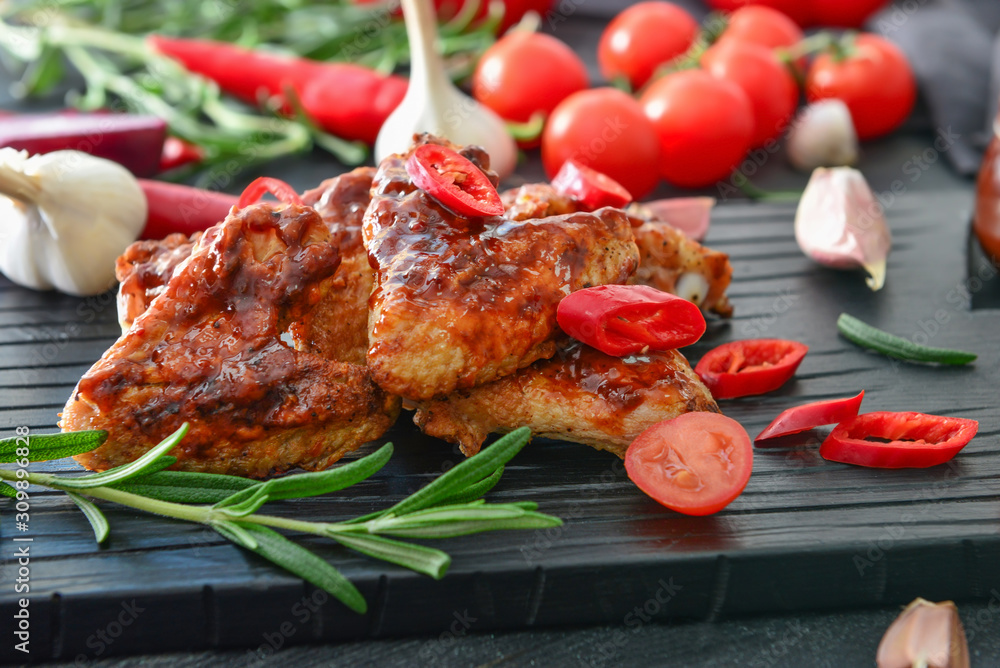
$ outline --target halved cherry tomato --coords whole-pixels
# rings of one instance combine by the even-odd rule
[[[574,197],[591,209],[596,209],[606,206],[622,208],[632,201],[632,196],[623,186],[613,179],[602,173],[571,160],[567,160],[563,165],[556,176],[552,181],[552,186],[560,193]]]
[[[562,299],[557,308],[557,320],[560,327],[569,335],[609,355],[620,356],[635,354],[652,350],[670,350],[694,344],[706,331],[706,322],[698,306],[680,297],[647,286],[611,284],[587,288],[574,292]]]
[[[698,516],[713,514],[727,506],[744,490],[752,471],[753,451],[749,436],[739,423],[718,413],[691,412],[652,426],[639,435],[628,448],[625,458],[625,468],[631,480],[644,492],[662,505],[681,513]]]
[[[761,394],[778,389],[792,377],[808,350],[807,346],[798,342],[779,339],[749,339],[723,344],[706,353],[697,364],[695,372],[703,381],[716,399],[734,398]]]
[[[683,8],[672,3],[654,0],[632,5],[621,12],[610,22],[602,34],[598,48],[598,61],[602,75],[610,81],[618,77],[625,77],[633,89],[638,89],[650,79],[658,68],[684,54],[690,48],[698,34],[698,25],[694,18]]]
[[[482,171],[473,163],[450,148],[434,144],[424,144],[415,149],[406,162],[406,170],[415,185],[456,213],[469,216],[496,216],[504,213],[504,207],[497,190]]]
[[[827,460],[877,468],[924,468],[950,461],[978,432],[978,422],[974,420],[930,415],[914,412],[875,412],[860,415],[837,426],[825,440],[820,449],[820,455]]]
[[[259,177],[247,186],[238,200],[237,208],[243,208],[258,201],[266,193],[270,193],[283,203],[301,205],[302,201],[297,192],[287,183],[279,179],[270,177]]]
[[[819,401],[808,403],[790,408],[782,412],[754,439],[759,441],[797,433],[823,425],[842,423],[857,416],[864,394],[863,390],[857,395],[852,397]]]
[[[859,139],[871,139],[887,134],[902,124],[914,106],[917,94],[915,78],[905,54],[893,43],[877,35],[859,33],[845,55],[834,52],[818,54],[809,70],[806,85],[806,94],[810,102],[831,98],[841,99],[850,111]]]

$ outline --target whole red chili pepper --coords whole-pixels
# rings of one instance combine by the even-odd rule
[[[293,108],[287,97],[289,91],[294,93],[306,114],[323,129],[342,138],[373,144],[384,121],[400,102],[406,92],[407,80],[397,76],[385,76],[362,66],[343,63],[326,63],[307,59],[286,57],[244,49],[227,43],[152,35],[147,39],[154,50],[178,61],[189,71],[200,74],[217,83],[223,91],[254,104],[259,103],[262,97],[278,97],[286,114]]]
[[[827,460],[876,468],[921,468],[933,466],[950,461],[978,432],[978,422],[974,420],[930,415],[913,412],[874,412],[860,415],[837,426],[820,446],[820,455]]]
[[[161,239],[169,234],[178,232],[188,235],[204,230],[225,219],[232,208],[238,203],[238,198],[232,195],[176,184],[150,180],[138,179],[146,197],[148,206],[147,224],[140,238],[145,239]]]
[[[646,286],[630,285],[602,285],[573,292],[560,302],[557,309],[557,323],[569,335],[609,355],[624,356],[653,350],[658,351],[674,349],[693,344],[704,334],[707,325],[699,307],[683,298]]]

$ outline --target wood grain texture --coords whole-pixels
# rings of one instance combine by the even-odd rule
[[[157,518],[104,504],[113,532],[106,547],[96,548],[86,522],[69,500],[58,494],[35,492],[31,516],[33,658],[97,657],[93,637],[133,601],[144,610],[99,656],[140,652],[260,646],[266,636],[286,644],[445,632],[465,610],[477,620],[470,632],[576,624],[626,625],[636,606],[647,606],[651,620],[718,620],[748,613],[817,610],[905,603],[916,595],[961,600],[986,599],[1000,586],[1000,522],[997,385],[1000,368],[1000,311],[970,308],[968,237],[969,194],[939,194],[902,197],[888,212],[896,242],[884,291],[869,293],[860,274],[819,268],[799,253],[792,237],[793,206],[740,204],[718,207],[707,243],[733,255],[735,319],[712,322],[704,340],[686,351],[692,361],[717,344],[738,338],[779,337],[801,340],[811,348],[794,381],[768,396],[721,402],[722,409],[754,435],[780,410],[798,403],[867,391],[863,410],[910,410],[976,418],[981,433],[951,464],[925,470],[880,471],[826,462],[817,456],[818,434],[802,434],[755,452],[755,471],[744,494],[722,513],[706,518],[684,517],[658,506],[630,484],[618,459],[574,444],[536,441],[511,463],[491,500],[536,500],[542,510],[565,518],[566,526],[546,531],[489,534],[434,542],[455,557],[450,574],[440,582],[371,560],[319,539],[301,538],[356,582],[372,608],[363,618],[330,600],[304,616],[301,600],[321,593],[199,527]],[[115,340],[114,307],[3,285],[0,299],[0,436],[21,425],[49,432],[77,377]],[[417,489],[460,458],[451,446],[418,435],[405,414],[387,438],[397,444],[397,455],[381,473],[342,494],[273,504],[274,513],[319,519],[346,518],[386,506]],[[842,310],[902,336],[980,353],[971,368],[941,368],[901,363],[858,349],[837,335],[834,322]],[[3,582],[12,579],[11,506],[0,504],[0,551]],[[11,613],[15,602],[10,586],[0,592],[0,616]],[[38,464],[38,470],[73,470],[72,463]],[[19,658],[0,645],[0,660]],[[980,291],[999,282],[990,275]]]

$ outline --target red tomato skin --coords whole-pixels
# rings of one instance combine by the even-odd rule
[[[819,26],[851,28],[860,28],[871,15],[888,3],[888,0],[811,0],[811,15],[813,24]]]
[[[484,53],[475,71],[472,82],[472,92],[475,99],[489,107],[504,119],[520,123],[528,122],[535,113],[541,112],[548,116],[559,103],[571,94],[587,88],[589,83],[586,67],[578,55],[564,43],[552,36],[540,33],[516,31],[501,38]]]
[[[781,135],[794,115],[799,99],[799,89],[792,74],[771,49],[755,44],[733,40],[713,46],[703,55],[701,61],[702,66],[714,76],[734,83],[740,86],[750,100],[753,109],[754,127],[751,148],[761,147]]]
[[[748,339],[723,344],[706,353],[695,367],[695,372],[702,380],[716,399],[728,399],[762,394],[776,390],[791,379],[808,350],[807,346],[798,342],[779,339]],[[744,360],[748,366],[763,366],[740,372],[730,372],[725,370],[734,365],[735,359]],[[744,366],[742,361],[735,364],[738,369]]]
[[[752,104],[738,84],[717,78],[702,70],[685,70],[662,77],[649,87],[640,100],[644,112],[656,128],[660,145],[660,174],[670,183],[683,187],[703,187],[727,178],[749,149],[754,130]]]
[[[755,442],[790,435],[828,424],[838,424],[849,420],[857,416],[865,393],[863,389],[857,396],[845,398],[812,402],[790,408],[783,411],[756,437]]]
[[[802,27],[811,25],[811,8],[812,2],[804,0],[708,0],[708,4],[714,9],[725,12],[733,12],[744,6],[765,6],[776,10],[786,15]]]
[[[773,49],[793,46],[804,38],[801,28],[787,15],[776,9],[761,5],[748,5],[739,8],[728,17],[728,23],[718,43],[723,43],[731,40],[752,43]]]
[[[838,63],[830,53],[824,53],[817,56],[809,70],[806,83],[806,95],[810,102],[831,98],[841,99],[850,110],[859,139],[866,140],[885,135],[900,126],[912,110],[917,95],[915,79],[906,57],[899,48],[887,40],[873,34],[860,34],[856,36],[854,52]]]
[[[876,468],[926,468],[950,461],[978,432],[978,422],[974,420],[928,415],[915,412],[877,412],[860,415],[839,425],[831,432],[820,447],[820,455],[826,460]],[[865,440],[866,436],[893,440],[888,443]],[[929,437],[931,442],[918,442]]]
[[[687,515],[700,516],[713,514],[723,509],[743,492],[751,474],[753,462],[753,448],[749,437],[739,423],[718,413],[691,412],[652,426],[639,435],[628,448],[625,457],[625,468],[631,480],[645,493],[664,506]],[[690,492],[662,477],[658,480],[656,474],[663,458],[672,455],[671,460],[680,461],[690,470],[696,460],[702,470],[695,474],[708,493]],[[728,438],[732,447],[727,456],[731,467],[721,485],[714,485],[718,480],[703,480],[710,474],[715,473],[713,464],[720,464],[719,449],[711,450],[711,445],[721,445],[722,438]],[[697,447],[709,441],[708,452],[699,452]]]
[[[616,16],[608,25],[602,34],[598,47],[598,62],[602,75],[609,80],[623,76],[627,79],[634,90],[646,84],[659,66],[667,63],[684,54],[692,45],[698,34],[699,27],[695,20],[686,10],[672,3],[653,0],[632,5]]]
[[[571,159],[606,175],[626,188],[634,199],[639,199],[653,189],[658,181],[659,146],[656,129],[645,116],[638,102],[626,93],[612,88],[597,88],[577,92],[565,99],[552,113],[543,132],[541,144],[542,159],[549,178],[555,177],[566,161]]]

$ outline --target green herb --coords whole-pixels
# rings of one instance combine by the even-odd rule
[[[563,524],[558,518],[537,512],[534,502],[489,504],[479,498],[498,482],[506,463],[528,443],[531,433],[527,427],[509,433],[478,454],[462,462],[419,491],[386,510],[343,522],[317,522],[258,514],[259,507],[274,500],[308,497],[344,489],[373,475],[388,462],[394,447],[388,443],[372,454],[334,469],[255,482],[232,476],[161,470],[177,460],[166,454],[178,444],[187,431],[187,424],[132,463],[103,472],[74,477],[30,472],[24,478],[27,482],[66,492],[83,511],[93,527],[97,541],[102,543],[110,533],[107,520],[90,498],[104,500],[151,513],[206,525],[237,545],[255,553],[330,593],[356,612],[364,613],[368,606],[359,591],[332,565],[273,530],[280,529],[322,535],[358,552],[439,579],[446,573],[452,559],[443,551],[390,538],[445,538],[493,530],[546,528]],[[84,441],[96,447],[107,437],[102,431],[85,436],[76,433],[53,435],[46,452],[73,446],[77,454]],[[0,468],[0,480],[16,480],[16,471]]]
[[[871,326],[852,316],[842,312],[837,321],[838,331],[846,338],[859,346],[871,349],[891,357],[909,361],[955,365],[964,365],[975,361],[978,356],[974,353],[957,350],[931,347],[917,344],[910,341]]]
[[[93,450],[104,442],[107,437],[107,431],[92,430],[75,432],[19,436],[0,440],[0,463],[13,463],[24,458],[28,461],[44,461],[65,458]],[[25,448],[28,454],[25,458],[17,455],[18,448]]]

